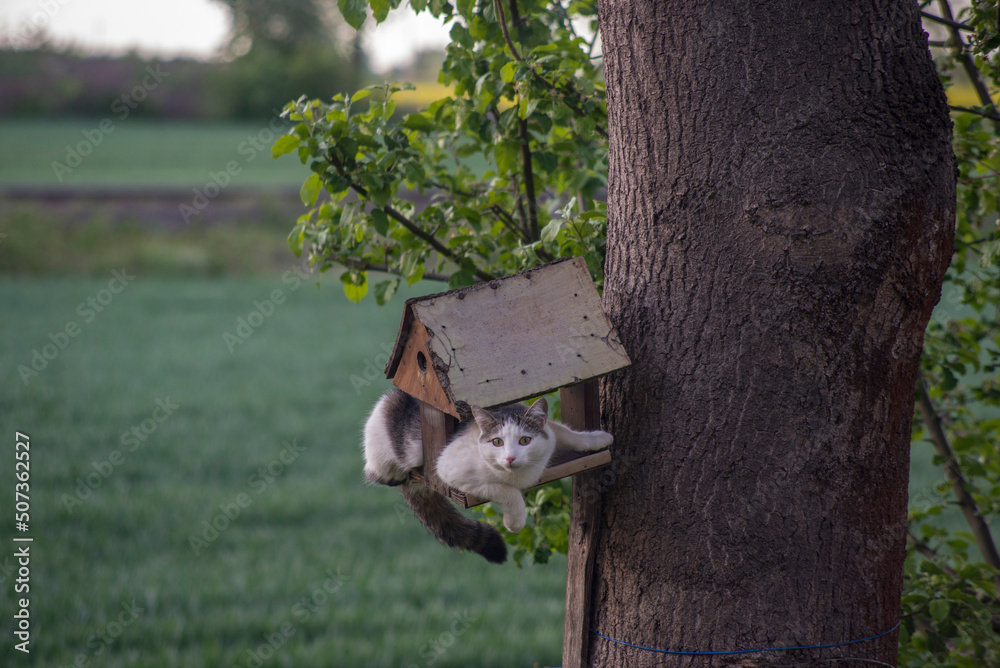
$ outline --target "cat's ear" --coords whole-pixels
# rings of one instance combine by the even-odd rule
[[[546,399],[543,397],[537,400],[529,407],[525,413],[526,417],[538,420],[544,425],[547,418],[548,405]]]
[[[492,433],[495,429],[497,422],[496,417],[488,411],[478,406],[471,406],[472,413],[475,421],[483,433]]]

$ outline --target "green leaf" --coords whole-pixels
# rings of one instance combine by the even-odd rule
[[[402,124],[404,128],[422,132],[428,132],[433,130],[437,127],[431,120],[422,114],[418,113],[414,113],[406,116]]]
[[[318,173],[314,173],[305,180],[300,191],[300,196],[303,204],[310,207],[314,205],[322,188],[322,181]]]
[[[370,200],[379,208],[385,207],[389,203],[390,195],[390,189],[389,184],[383,184],[382,186],[371,188],[368,193]]]
[[[289,235],[287,241],[290,250],[298,257],[300,257],[302,252],[303,244],[305,237],[305,229],[296,226]]]
[[[543,100],[535,98],[531,100],[527,105],[525,110],[523,113],[523,118],[529,118],[535,111],[539,105]]]
[[[352,96],[350,100],[352,104],[369,96],[373,93],[370,89],[362,89],[355,92]]]
[[[449,283],[449,288],[453,289],[467,286],[475,283],[475,278],[473,274],[463,269],[452,274],[449,278],[448,285]]]
[[[562,226],[563,222],[561,219],[553,219],[542,229],[541,236],[541,240],[545,243],[550,243],[555,240]]]
[[[942,622],[947,618],[950,611],[950,606],[947,600],[940,599],[935,599],[929,603],[929,611],[933,619],[938,623]]]
[[[502,67],[500,73],[502,81],[509,84],[514,78],[519,66],[516,61],[511,61]]]
[[[272,157],[277,158],[297,150],[301,143],[301,139],[295,135],[283,135],[276,140],[272,147]]]
[[[518,145],[513,142],[502,142],[494,146],[494,155],[499,173],[504,174],[515,171],[517,166],[517,161],[520,155],[520,150]]]
[[[403,253],[400,262],[400,272],[403,277],[407,279],[408,285],[412,285],[421,279],[424,272],[423,264],[420,263],[420,254],[414,251]]]
[[[422,279],[425,272],[425,266],[422,264],[418,264],[412,274],[407,278],[408,285],[412,286],[418,282]]]
[[[350,301],[357,303],[361,302],[368,290],[367,272],[353,272],[347,271],[342,274],[340,279],[344,286],[345,294]]]
[[[383,236],[388,236],[389,224],[390,224],[387,216],[383,210],[379,208],[375,208],[371,212],[372,221],[377,233]]]
[[[376,22],[379,23],[383,22],[386,18],[391,7],[390,0],[369,0]]]
[[[400,279],[395,279],[379,282],[375,287],[375,298],[378,305],[383,306],[388,302],[396,291],[400,283]]]
[[[367,17],[367,11],[368,3],[364,0],[338,0],[338,8],[348,24],[356,30],[360,30]]]

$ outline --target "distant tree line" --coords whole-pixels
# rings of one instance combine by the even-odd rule
[[[259,41],[249,52],[225,62],[204,62],[190,59],[152,60],[133,54],[121,57],[83,55],[44,46],[31,50],[0,50],[0,117],[79,116],[118,116],[127,109],[129,115],[153,118],[205,120],[255,120],[269,118],[289,100],[303,95],[328,99],[340,92],[355,90],[372,78],[361,53],[355,49],[346,55],[335,43],[313,43],[306,49],[286,50]]]

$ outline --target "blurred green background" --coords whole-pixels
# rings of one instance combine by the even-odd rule
[[[87,53],[46,42],[0,51],[0,314],[2,328],[0,406],[5,440],[0,512],[4,544],[0,552],[0,666],[557,666],[561,656],[565,558],[540,566],[497,565],[442,547],[414,519],[395,490],[363,485],[359,433],[370,406],[390,385],[380,376],[405,297],[442,289],[438,284],[417,284],[380,309],[371,298],[356,306],[345,299],[334,271],[321,277],[289,252],[284,239],[302,208],[297,189],[308,172],[293,158],[273,161],[268,147],[281,128],[271,110],[301,93],[327,96],[384,78],[417,81],[417,90],[400,100],[404,112],[445,94],[432,73],[440,54],[423,54],[404,69],[375,76],[358,47],[300,49],[294,39],[268,39],[235,11],[229,49],[210,62]],[[30,435],[30,656],[14,650],[17,565],[12,540],[15,431]],[[931,453],[915,453],[911,498],[937,498]],[[121,101],[158,67],[169,75],[132,107]],[[943,300],[939,314],[958,307],[954,300]],[[957,104],[969,91],[951,90]]]

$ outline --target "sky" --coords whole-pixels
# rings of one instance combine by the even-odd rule
[[[59,45],[71,45],[101,53],[122,53],[134,49],[145,55],[194,57],[207,59],[217,54],[225,42],[229,26],[228,14],[219,3],[205,0],[0,0],[0,39],[6,45],[23,48],[42,32]],[[373,69],[382,72],[408,61],[416,51],[447,45],[448,29],[427,14],[415,16],[407,5],[391,14],[387,21],[376,27],[366,28],[366,47]]]

